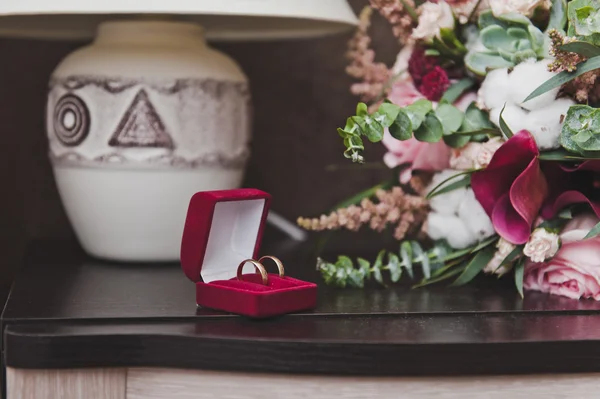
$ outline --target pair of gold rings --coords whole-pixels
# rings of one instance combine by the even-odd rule
[[[253,259],[247,259],[241,262],[238,267],[237,272],[237,279],[243,282],[243,268],[247,262],[253,265],[258,273],[261,275],[263,285],[268,285],[268,274],[266,269],[263,265],[262,262],[269,259],[273,261],[277,265],[279,272],[279,277],[284,279],[285,273],[283,264],[280,259],[273,256],[262,256],[258,261]]]

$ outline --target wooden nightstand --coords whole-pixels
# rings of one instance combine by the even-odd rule
[[[259,321],[197,308],[194,302],[195,286],[184,275],[177,264],[136,265],[108,263],[86,257],[77,246],[57,241],[42,241],[30,245],[2,316],[6,398],[86,398],[319,398],[527,398],[588,397],[600,387],[600,362],[600,304],[592,301],[577,301],[530,292],[522,302],[511,285],[488,278],[466,288],[409,290],[405,287],[336,290],[321,284],[318,308],[312,312]],[[320,281],[314,267],[314,254],[307,245],[285,249],[281,244],[269,245],[262,251],[282,256],[290,275],[309,281]]]

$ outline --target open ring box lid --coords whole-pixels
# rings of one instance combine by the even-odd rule
[[[269,317],[314,308],[316,304],[317,284],[294,279],[286,276],[282,278],[276,273],[269,273],[268,285],[263,285],[261,275],[254,272],[252,264],[245,264],[243,280],[237,280],[237,269],[239,264],[246,259],[258,259],[271,197],[268,193],[254,189],[238,189],[232,190],[198,192],[191,199],[189,206],[182,239],[181,258],[182,269],[188,278],[196,283],[196,305],[257,318]],[[277,267],[269,261],[264,265],[269,271]]]

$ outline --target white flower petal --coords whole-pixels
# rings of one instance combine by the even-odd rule
[[[477,240],[471,233],[463,221],[459,217],[451,215],[442,215],[433,211],[428,215],[427,224],[427,233],[432,240],[444,239],[448,242],[450,246],[456,249],[462,249],[474,244]]]
[[[466,188],[460,188],[434,197],[430,201],[430,206],[435,212],[446,215],[455,215],[458,211],[460,205],[466,193]],[[427,190],[427,194],[445,180],[462,172],[459,171],[448,169],[434,175],[432,181]],[[455,178],[460,180],[460,177]]]
[[[479,241],[489,237],[495,234],[495,230],[490,219],[481,205],[477,200],[472,189],[468,189],[460,206],[459,205],[458,216],[464,223],[474,237]]]
[[[530,111],[543,108],[552,104],[558,94],[559,88],[551,90],[535,98],[524,103],[523,102],[533,91],[546,81],[557,74],[553,72],[549,72],[547,68],[549,60],[536,61],[533,59],[518,64],[509,75],[510,95],[512,103],[517,104]]]
[[[530,112],[525,119],[523,127],[532,133],[540,150],[556,149],[560,147],[559,139],[563,123],[561,122],[566,114],[570,106],[576,104],[573,100],[566,98],[561,98],[556,100],[547,107]]]
[[[478,93],[480,99],[487,109],[502,108],[506,102],[509,102],[511,97],[508,71],[505,67],[501,69],[496,69],[488,73]]]

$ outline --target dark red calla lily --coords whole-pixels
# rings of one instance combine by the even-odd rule
[[[546,219],[553,217],[564,208],[573,204],[588,203],[596,215],[600,217],[600,160],[590,160],[574,166],[561,164],[554,162],[546,162],[542,167],[549,183],[549,195],[542,210],[542,216]]]
[[[527,130],[522,130],[513,136],[497,150],[487,168],[472,175],[471,184],[477,199],[491,219],[497,233],[509,242],[516,244],[522,244],[526,243],[530,235],[533,223],[538,216],[541,208],[548,195],[548,185],[540,166],[539,151],[532,135]]]

